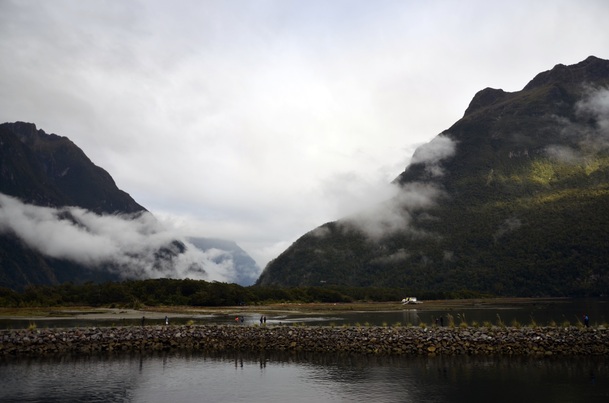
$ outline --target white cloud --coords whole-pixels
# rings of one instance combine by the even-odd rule
[[[560,135],[571,142],[575,142],[584,150],[592,152],[603,151],[609,149],[609,88],[585,88],[581,99],[575,105],[574,111],[576,119],[572,119],[556,116],[554,120],[560,128]],[[585,157],[575,148],[562,144],[554,144],[547,147],[545,151],[546,155],[553,159],[558,160],[564,163],[577,164],[585,163]],[[595,124],[593,126],[589,125],[592,120]]]
[[[396,196],[389,200],[370,208],[348,217],[344,218],[341,222],[346,228],[354,227],[368,236],[373,240],[379,240],[388,235],[391,235],[397,232],[404,232],[416,237],[425,236],[430,235],[412,226],[412,214],[434,206],[443,193],[438,187],[431,183],[412,182],[404,185]]]
[[[413,164],[424,164],[426,171],[433,177],[443,176],[443,172],[440,161],[454,155],[456,150],[456,143],[446,135],[440,135],[416,149],[412,157],[411,162]]]
[[[576,113],[585,119],[593,119],[596,123],[596,130],[587,140],[594,138],[596,143],[591,145],[593,146],[605,148],[609,146],[609,88],[597,88],[589,90],[582,100],[576,103]]]
[[[0,233],[9,233],[15,235],[31,248],[49,257],[69,260],[83,265],[91,269],[104,270],[109,268],[117,271],[123,278],[158,278],[163,277],[200,279],[230,282],[237,276],[231,259],[226,259],[220,264],[214,262],[219,253],[225,252],[213,249],[205,252],[198,249],[175,233],[167,230],[149,213],[134,215],[99,215],[77,207],[67,207],[58,209],[25,204],[15,198],[0,193]],[[163,249],[171,252],[167,259],[158,259],[158,255]],[[175,241],[183,242],[185,250],[178,246]]]

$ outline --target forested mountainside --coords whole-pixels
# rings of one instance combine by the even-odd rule
[[[475,95],[462,118],[427,144],[416,150],[408,167],[393,181],[400,189],[396,197],[368,211],[325,224],[304,235],[267,266],[258,280],[257,285],[298,286],[332,284],[356,286],[402,287],[410,292],[467,290],[511,296],[603,295],[609,287],[609,61],[592,56],[575,65],[560,65],[539,74],[520,91],[514,92],[486,88]]]

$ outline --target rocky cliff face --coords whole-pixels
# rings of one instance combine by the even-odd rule
[[[396,287],[412,290],[446,292],[465,290],[503,295],[596,295],[604,293],[609,285],[609,250],[604,246],[609,238],[609,106],[609,61],[590,56],[580,63],[570,66],[559,65],[538,75],[521,90],[513,93],[487,88],[476,94],[460,120],[429,143],[416,150],[408,167],[393,181],[400,189],[399,195],[373,210],[326,224],[302,237],[266,267],[257,283],[263,285],[308,285],[331,284]]]

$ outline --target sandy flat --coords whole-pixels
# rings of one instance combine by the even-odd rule
[[[313,314],[346,312],[385,311],[407,310],[411,309],[422,310],[453,309],[457,308],[461,309],[469,307],[482,308],[491,308],[520,306],[524,304],[539,303],[550,303],[563,300],[561,299],[509,298],[492,299],[448,300],[427,301],[414,305],[404,305],[400,302],[372,303],[281,303],[269,305],[234,306],[224,307],[151,307],[140,309],[112,308],[78,307],[0,308],[0,318],[32,320],[73,319],[99,319],[103,320],[124,319],[138,319],[144,316],[148,319],[163,319],[166,315],[171,318],[182,317],[191,317],[199,315],[227,315],[257,313],[286,313]]]

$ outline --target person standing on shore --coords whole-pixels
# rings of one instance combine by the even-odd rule
[[[586,314],[584,314],[584,324],[587,329],[589,326],[589,316]]]

